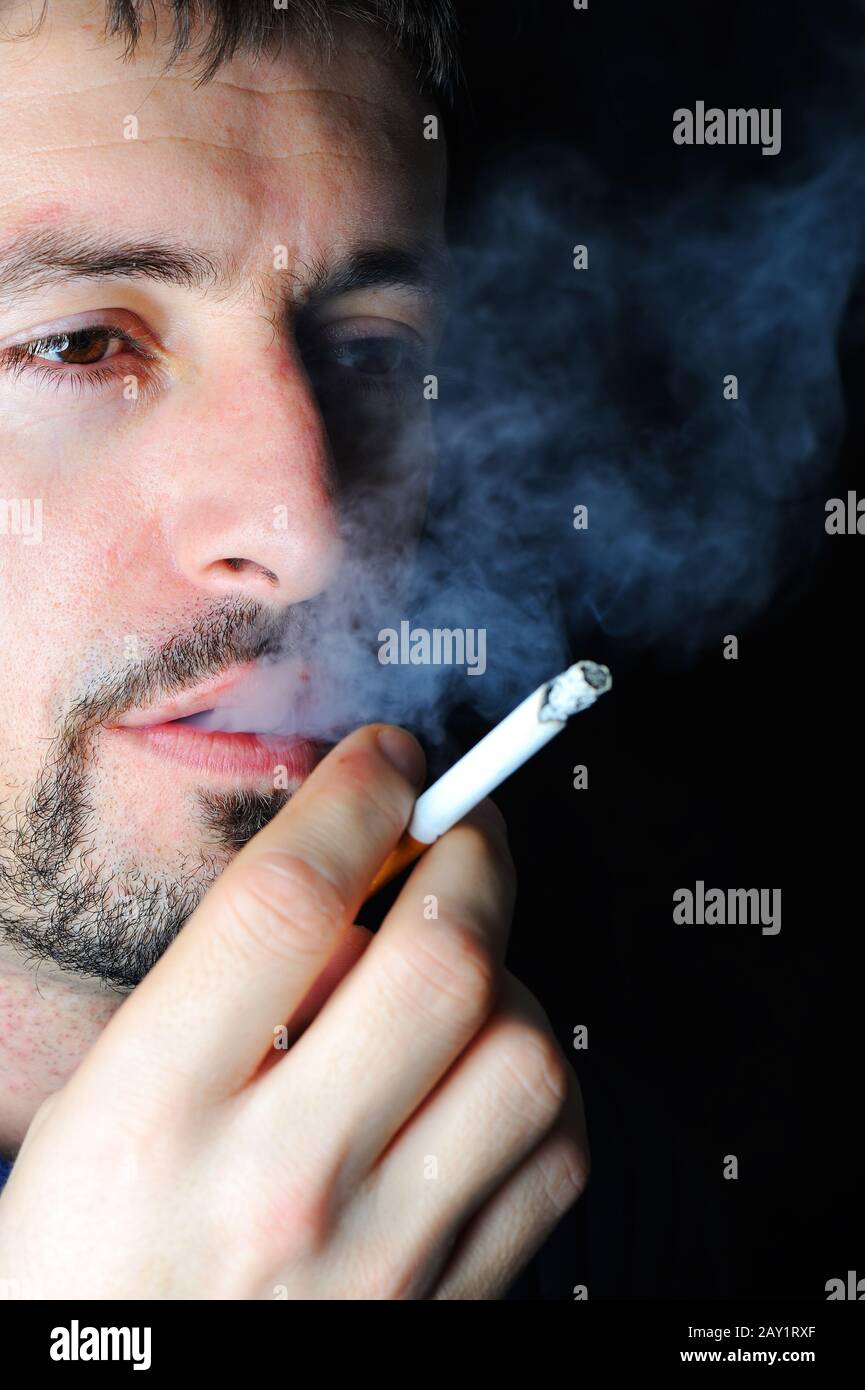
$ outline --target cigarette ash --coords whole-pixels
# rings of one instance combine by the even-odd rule
[[[563,722],[573,715],[591,706],[600,696],[611,688],[612,680],[610,671],[606,666],[590,661],[580,661],[556,677],[551,682],[545,699],[538,716],[541,721],[554,721]]]

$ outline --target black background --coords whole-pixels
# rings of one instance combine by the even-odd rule
[[[861,896],[865,878],[859,809],[861,774],[858,668],[863,537],[834,536],[741,639],[738,662],[722,659],[722,636],[688,669],[604,647],[602,635],[586,655],[609,660],[618,675],[614,691],[501,790],[521,883],[508,965],[541,999],[583,1085],[593,1157],[589,1190],[509,1295],[521,1299],[571,1299],[574,1284],[587,1284],[589,1299],[825,1299],[825,1281],[865,1267],[860,1211]],[[452,171],[451,224],[457,235],[479,168],[539,134],[569,144],[627,187],[674,199],[684,191],[694,155],[671,142],[672,110],[695,102],[784,108],[784,160],[812,143],[815,108],[842,120],[850,96],[827,53],[863,45],[861,6],[590,0],[589,12],[575,12],[569,0],[463,5],[467,91],[449,125]],[[753,927],[675,926],[671,893],[699,879],[709,887],[781,887],[783,928],[774,938]],[[851,333],[842,357],[849,426],[831,488],[814,497],[814,527],[823,531],[825,498],[857,486],[862,434],[862,351]],[[777,179],[780,162],[750,150],[712,150],[729,180]],[[589,1029],[589,1050],[575,1053],[569,1042],[578,1023]],[[589,790],[572,790],[571,767],[588,764]],[[721,1177],[727,1154],[739,1157],[738,1181]]]

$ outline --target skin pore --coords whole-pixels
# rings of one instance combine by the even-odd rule
[[[347,560],[344,496],[395,477],[401,545],[419,525],[432,447],[419,382],[440,325],[434,265],[442,249],[445,166],[441,143],[422,139],[426,102],[415,94],[409,69],[371,28],[340,22],[331,59],[294,49],[270,61],[236,57],[205,86],[184,60],[166,73],[163,41],[146,30],[132,62],[120,42],[103,40],[103,4],[62,0],[31,37],[0,41],[0,494],[6,505],[0,552],[0,1152],[14,1153],[38,1105],[70,1076],[127,993],[147,972],[234,853],[292,794],[269,779],[179,767],[112,727],[112,721],[244,667],[289,638],[298,613],[334,584]],[[39,541],[10,524],[12,499],[42,516]],[[7,31],[26,26],[31,7],[4,6]]]

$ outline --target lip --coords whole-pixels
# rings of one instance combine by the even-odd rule
[[[254,661],[234,668],[229,674],[201,684],[157,706],[129,711],[108,727],[112,729],[138,729],[158,726],[214,708],[224,707],[231,704],[236,688],[246,680],[255,667]]]
[[[249,662],[216,679],[212,679],[156,706],[131,710],[106,727],[108,733],[168,762],[209,777],[268,781],[271,787],[302,781],[329,748],[329,744],[295,735],[279,735],[266,733],[210,731],[188,724],[175,722],[209,710],[228,707],[234,703],[237,690],[255,669],[255,662]],[[276,772],[282,770],[282,781],[276,783]]]
[[[306,778],[327,749],[326,744],[304,738],[244,733],[205,732],[182,725],[162,723],[143,726],[114,726],[113,732],[166,761],[201,774],[230,777],[234,779],[267,779],[272,787],[276,785],[276,772],[284,768],[284,780],[290,784]]]

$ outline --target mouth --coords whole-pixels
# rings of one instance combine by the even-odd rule
[[[108,732],[152,756],[208,777],[268,781],[271,789],[289,787],[305,779],[330,745],[295,734],[288,735],[243,728],[239,690],[254,668],[251,663],[214,682],[204,684],[158,706],[130,711],[108,727]]]

